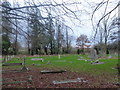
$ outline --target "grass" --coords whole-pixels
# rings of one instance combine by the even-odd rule
[[[62,55],[60,59],[60,60],[58,58],[58,56],[48,56],[32,57],[26,57],[26,65],[28,68],[32,68],[32,67],[36,68],[40,68],[41,70],[48,69],[60,69],[64,70],[64,69],[68,71],[80,73],[82,73],[92,76],[96,77],[101,80],[101,79],[105,80],[109,82],[116,82],[118,81],[117,72],[119,72],[115,69],[111,69],[114,67],[116,67],[116,65],[118,62],[117,56],[112,55],[112,58],[109,59],[107,58],[108,56],[98,59],[101,61],[99,62],[104,62],[104,64],[97,64],[93,65],[92,66],[91,61],[78,60],[77,61],[78,57],[83,57],[83,59],[90,60],[89,56],[87,55]],[[5,68],[14,69],[18,69],[23,67],[21,66],[3,66],[3,70]],[[13,58],[12,61],[8,61],[7,63],[21,63],[22,61],[23,60],[19,60],[15,58]],[[44,60],[44,62],[39,61],[35,61],[31,60],[33,58],[43,58]],[[40,64],[42,65],[34,66],[32,65],[35,64]],[[57,62],[57,61],[65,61],[66,59],[66,62]],[[46,64],[49,60],[50,62],[50,64]]]
[[[101,62],[104,62],[104,64],[98,64],[94,65],[90,64],[91,62],[92,61],[77,60],[78,58],[78,56],[82,57],[87,60],[89,60],[89,57],[87,55],[68,55],[64,56],[65,55],[61,56],[60,60],[58,59],[58,56],[49,56],[33,57],[26,57],[26,64],[28,67],[33,65],[31,64],[42,64],[38,66],[35,66],[33,67],[44,68],[42,67],[46,68],[44,67],[49,68],[54,68],[65,69],[69,70],[73,72],[84,72],[92,74],[93,73],[98,75],[99,74],[103,73],[103,72],[108,74],[112,74],[117,72],[118,71],[111,68],[115,67],[118,62],[118,60],[116,59],[100,59]],[[18,60],[15,58],[14,57],[12,61],[8,61],[7,63],[20,63],[23,61],[19,60]],[[39,61],[35,61],[31,60],[33,58],[43,58],[44,60],[44,62]],[[56,62],[59,60],[59,61],[63,61],[66,60],[66,62]],[[49,60],[51,64],[46,64]],[[11,66],[14,67],[20,67],[18,66]],[[10,67],[9,65],[8,67]]]

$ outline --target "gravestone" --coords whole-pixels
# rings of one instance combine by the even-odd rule
[[[90,57],[92,61],[95,61],[97,58],[97,54],[95,49],[93,48],[91,48],[90,53]]]
[[[33,58],[30,60],[38,61],[42,61],[43,63],[43,58]]]
[[[58,57],[59,60],[61,58],[59,54]]]

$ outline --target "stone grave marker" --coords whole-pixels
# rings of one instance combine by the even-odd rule
[[[28,82],[30,85],[32,82],[32,75],[31,75],[27,77],[20,77],[8,78],[3,78],[2,81],[4,81],[4,82],[2,82],[3,85],[8,84],[15,84]],[[15,81],[17,80],[10,82],[5,82],[5,81],[10,80],[14,80],[12,79],[26,79],[23,81]]]
[[[113,57],[110,55],[107,57],[110,59]]]
[[[55,60],[57,61],[53,61],[56,62],[66,62],[66,60]]]
[[[90,55],[91,60],[91,64],[103,64],[105,62],[98,62],[100,61],[95,59],[97,59],[97,53],[95,49],[93,48],[91,48]]]
[[[65,70],[43,70],[39,72],[42,74],[53,73],[62,73],[67,71]]]
[[[94,61],[96,62],[91,62],[91,64],[104,64],[104,62],[99,62],[99,60]]]
[[[34,66],[35,65],[37,66],[42,65],[52,64],[51,63],[49,60],[46,64],[33,64],[35,63],[31,64]]]
[[[22,65],[22,63],[3,63],[2,66],[11,66]]]
[[[97,54],[95,49],[93,48],[91,48],[90,55],[91,60],[94,61],[97,59]]]
[[[77,78],[77,79],[65,80],[57,81],[53,81],[53,84],[59,84],[70,83],[73,82],[71,83],[76,82],[82,82],[86,83],[88,81],[83,80],[83,78]]]
[[[43,63],[43,58],[33,58],[30,60],[38,61],[42,61]]]
[[[58,58],[59,60],[61,57],[59,53]]]

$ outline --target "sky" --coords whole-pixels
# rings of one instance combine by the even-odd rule
[[[76,38],[82,34],[84,34],[88,36],[88,38],[91,38],[93,36],[94,32],[91,21],[91,16],[93,11],[95,7],[94,6],[102,1],[103,0],[53,0],[58,3],[67,2],[65,3],[73,2],[77,2],[81,3],[81,4],[74,6],[76,5],[68,6],[68,8],[74,11],[74,10],[78,10],[80,11],[76,12],[77,17],[81,20],[80,21],[76,19],[65,17],[67,16],[63,16],[63,17],[65,20],[65,22],[64,23],[73,29],[74,33],[72,32],[69,33],[72,35],[74,35],[75,39]],[[102,15],[104,11],[103,11],[105,7],[105,5],[102,7],[96,12],[94,17],[93,19],[95,25],[96,23]],[[108,9],[107,7],[107,11],[109,11],[117,4],[116,2],[120,1],[118,0],[111,0],[109,1],[113,3],[110,3]],[[15,1],[19,2],[21,6],[24,6],[24,0],[8,0],[12,5],[13,1]],[[34,0],[37,3],[39,3],[39,1],[43,3],[45,3],[45,1],[50,1],[48,0]],[[119,12],[116,10],[115,12],[111,14],[111,18],[115,13]],[[26,0],[28,2],[32,1],[30,2],[34,1],[32,0]],[[2,0],[4,1],[6,0]],[[74,43],[75,45],[75,42]]]

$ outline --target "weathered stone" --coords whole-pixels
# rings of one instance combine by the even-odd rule
[[[22,65],[22,63],[3,63],[2,66],[11,66]]]
[[[30,60],[38,61],[42,61],[43,63],[43,58],[33,58]]]
[[[97,58],[97,54],[95,49],[91,48],[90,55],[91,60],[96,60]]]
[[[78,78],[76,79],[67,80],[59,81],[53,81],[53,84],[59,84],[70,83],[73,82],[71,83],[76,82],[86,82],[84,83],[88,82],[82,79],[84,78]]]
[[[59,73],[66,72],[66,70],[55,70],[57,71],[51,70],[45,70],[41,71],[42,74],[51,73]]]

